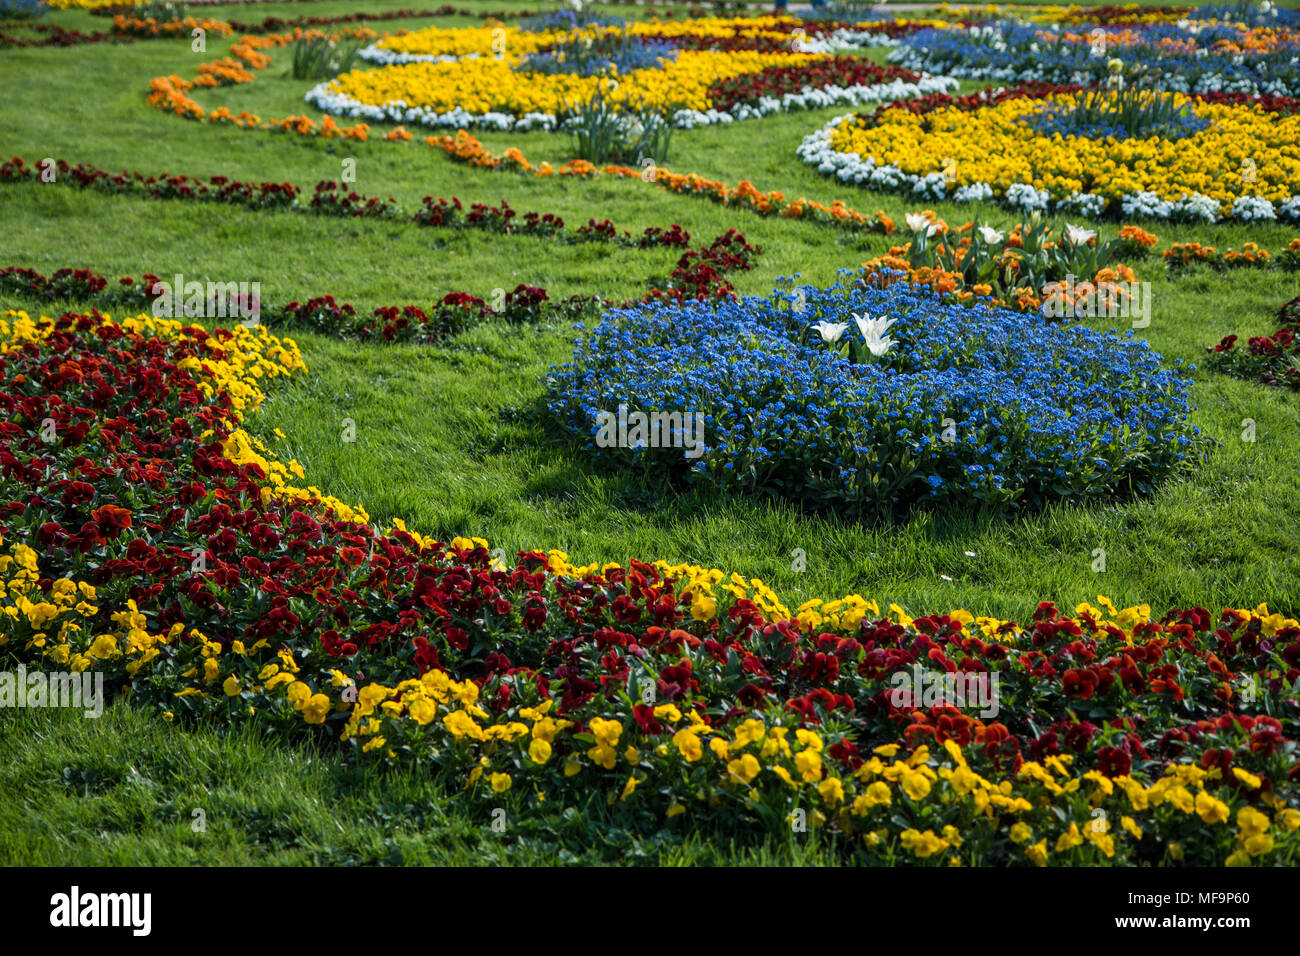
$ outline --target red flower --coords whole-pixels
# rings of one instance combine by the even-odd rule
[[[103,536],[110,539],[116,538],[122,531],[132,526],[132,515],[129,510],[116,505],[106,504],[91,512],[97,530]]]
[[[1132,760],[1128,752],[1112,747],[1103,747],[1098,752],[1098,771],[1108,777],[1115,777],[1126,776],[1131,772]]]

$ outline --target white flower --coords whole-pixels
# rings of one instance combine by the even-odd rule
[[[853,318],[866,343],[868,349],[873,355],[878,357],[884,355],[896,341],[884,333],[898,320],[891,320],[883,316],[874,319],[866,318],[854,313]]]
[[[913,233],[927,232],[931,224],[929,218],[922,214],[918,213],[908,213],[905,217],[906,224]]]
[[[809,326],[818,331],[824,342],[833,344],[839,340],[848,327],[848,323],[834,323],[827,321],[820,321]]]
[[[990,245],[994,245],[1002,242],[1005,238],[1003,233],[990,227],[987,223],[979,228],[979,232],[984,242]]]
[[[1075,246],[1085,244],[1094,238],[1096,235],[1095,231],[1090,230],[1072,225],[1067,223],[1065,231],[1067,240],[1070,244]]]

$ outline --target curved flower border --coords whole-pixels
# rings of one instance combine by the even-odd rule
[[[1014,183],[1000,196],[988,182],[976,182],[958,187],[949,194],[949,180],[941,168],[923,175],[909,173],[891,164],[878,164],[874,157],[837,151],[831,143],[837,129],[856,114],[847,113],[831,119],[825,126],[805,136],[796,150],[797,157],[821,173],[847,183],[885,191],[898,192],[917,198],[964,202],[997,201],[1023,214],[1053,212],[1102,218],[1108,200],[1100,194],[1080,192],[1058,199],[1028,183]],[[1162,199],[1154,192],[1142,191],[1123,195],[1114,213],[1124,217],[1145,217],[1175,221],[1220,222],[1220,205],[1214,198],[1192,191],[1177,200]],[[1232,205],[1231,219],[1241,221],[1267,221],[1282,219],[1300,222],[1300,194],[1277,206],[1260,196],[1239,196]]]

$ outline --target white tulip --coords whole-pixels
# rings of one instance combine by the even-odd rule
[[[878,357],[884,355],[896,341],[884,333],[898,320],[891,320],[883,316],[873,319],[867,318],[854,313],[853,318],[865,341],[867,348],[873,355]]]
[[[847,323],[834,323],[827,321],[820,321],[809,326],[818,331],[824,342],[831,344],[837,343],[849,326]]]
[[[1071,245],[1081,245],[1086,243],[1095,237],[1095,231],[1067,224],[1066,227],[1066,237]]]
[[[913,233],[927,232],[931,224],[928,218],[922,214],[918,213],[910,213],[905,215],[905,220],[908,227]]]
[[[979,232],[984,242],[990,245],[994,245],[1002,242],[1005,238],[1003,233],[990,227],[986,224],[980,227]]]

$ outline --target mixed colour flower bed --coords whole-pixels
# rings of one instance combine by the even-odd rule
[[[780,110],[880,101],[951,89],[955,81],[833,56],[831,51],[853,45],[829,24],[816,26],[788,17],[708,18],[674,22],[546,24],[540,28],[493,26],[455,29],[431,28],[385,39],[361,53],[380,67],[354,70],[309,91],[306,101],[327,112],[370,121],[457,127],[482,126],[503,129],[553,129],[584,104],[603,91],[612,103],[647,107],[671,115],[674,124],[685,127],[757,117]]]
[[[1300,220],[1300,196],[1293,192],[1300,168],[1300,102],[1288,99],[1171,95],[1171,106],[1182,125],[1177,131],[1140,128],[1131,135],[1110,125],[1074,128],[1064,124],[1096,92],[1030,85],[957,97],[937,96],[918,102],[894,103],[871,114],[852,114],[836,118],[803,140],[798,155],[823,173],[863,187],[962,202],[997,200],[1017,210],[1125,218],[1138,216],[1187,221]],[[1114,104],[1122,94],[1101,94]]]
[[[1295,858],[1300,811],[1289,804],[1296,773],[1292,684],[1300,675],[1300,624],[1268,610],[1120,610],[1104,598],[1066,613],[1042,603],[1021,623],[975,617],[961,609],[915,618],[857,595],[789,610],[762,582],[705,568],[643,563],[574,567],[563,553],[522,552],[512,568],[493,561],[483,540],[432,541],[398,523],[386,532],[369,526],[364,511],[291,484],[302,468],[282,463],[242,426],[280,376],[306,373],[296,347],[261,330],[206,331],[146,316],[116,320],[94,313],[36,320],[12,311],[3,318],[3,464],[9,499],[0,506],[3,654],[34,665],[97,670],[172,721],[256,724],[292,738],[316,735],[339,741],[360,761],[414,760],[464,792],[464,799],[499,803],[510,790],[522,804],[604,801],[635,826],[786,831],[792,826],[821,830],[843,854],[878,862],[1022,864],[1126,862],[1283,863]],[[952,707],[930,688],[962,680],[970,694]]]
[[[112,694],[182,731],[245,728],[375,774],[414,767],[455,815],[584,816],[610,847],[634,832],[680,847],[701,839],[748,848],[814,831],[835,860],[876,865],[1293,865],[1300,860],[1300,626],[1282,570],[1233,577],[1225,568],[1252,547],[1284,567],[1289,549],[1241,529],[1264,514],[1286,536],[1294,442],[1278,447],[1300,385],[1300,300],[1278,292],[1300,267],[1300,192],[1300,15],[1270,6],[941,8],[888,19],[832,4],[798,16],[686,11],[379,9],[231,20],[202,0],[191,9],[108,0],[48,0],[113,19],[106,33],[23,19],[0,24],[0,56],[127,56],[194,46],[186,73],[132,78],[141,128],[250,144],[233,168],[186,159],[195,176],[64,162],[67,140],[25,141],[0,168],[0,193],[32,214],[81,223],[85,207],[114,204],[125,228],[34,230],[0,262],[0,669],[102,674]],[[400,496],[381,498],[402,470],[339,487],[369,467],[284,432],[388,405],[390,433],[427,426],[394,418],[427,387],[430,407],[472,394],[420,476],[429,499],[451,486],[480,483],[420,529]],[[1149,533],[1186,570],[1114,603],[1111,585],[1032,570],[1055,556]],[[339,267],[338,284],[304,290],[280,275],[271,296],[194,292],[161,263],[261,262],[317,255]],[[718,534],[785,541],[789,528],[851,554],[811,588],[729,566]],[[991,579],[1015,561],[1014,613],[943,597],[890,599],[900,573],[917,594],[954,582],[930,557],[977,538]],[[161,255],[155,222],[197,204],[240,225]],[[665,168],[668,136],[735,143],[754,157],[694,148],[691,173]],[[1181,588],[1199,573],[1251,587],[1207,608]],[[424,238],[408,278],[385,262],[384,235]],[[785,188],[803,163],[824,177],[820,201]],[[592,563],[601,546],[633,526],[650,542]],[[565,269],[514,262],[508,249],[543,249]],[[339,157],[363,168],[366,188],[336,179]],[[349,377],[352,358],[379,371],[353,394]],[[526,547],[511,554],[482,537],[504,528]],[[1244,449],[1224,447],[1241,413],[1251,416]],[[281,394],[284,431],[258,421]],[[302,96],[324,115],[276,115]],[[328,216],[342,252],[315,240]],[[647,268],[629,284],[614,254]],[[558,546],[592,541],[581,559]]]

